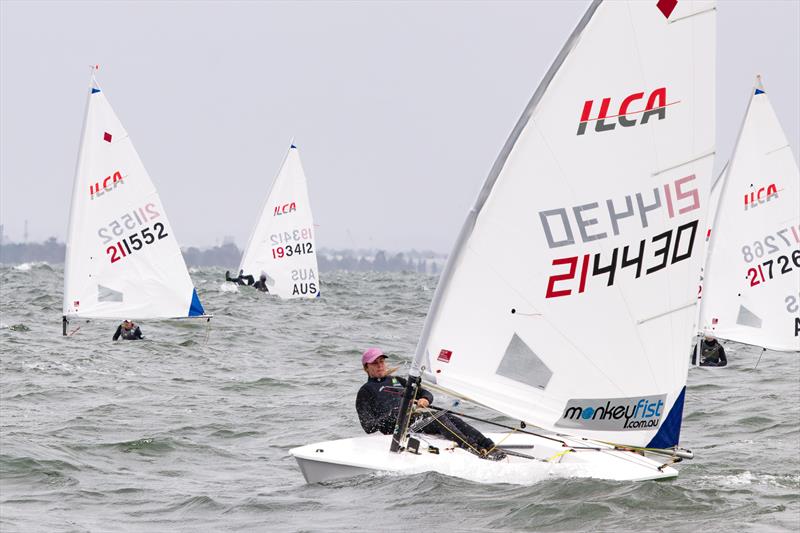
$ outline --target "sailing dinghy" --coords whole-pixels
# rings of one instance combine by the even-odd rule
[[[206,315],[189,275],[174,232],[157,192],[128,135],[97,82],[93,66],[72,195],[66,250],[63,313],[63,334],[70,318],[99,318],[130,319],[202,317]]]
[[[265,275],[269,292],[284,299],[299,298],[313,298],[321,296],[314,236],[314,225],[305,176],[297,147],[292,144],[270,189],[260,215],[249,240],[241,261],[240,270],[246,276],[251,275],[255,278]]]
[[[670,463],[690,454],[678,449],[690,347],[695,329],[697,280],[702,254],[702,239],[714,154],[715,4],[710,1],[637,1],[593,2],[540,84],[502,150],[464,224],[438,284],[409,373],[409,379],[394,436],[372,435],[308,445],[291,449],[308,483],[376,471],[408,473],[432,470],[468,478],[477,470],[513,468],[507,483],[525,479],[525,468],[547,463],[570,475],[619,480],[662,479],[678,475]],[[524,452],[490,463],[439,438],[408,434],[410,407],[419,386],[474,402],[520,422],[510,434],[488,434],[502,448]]]
[[[717,337],[779,351],[800,351],[800,204],[800,173],[789,144],[759,77],[751,92],[750,100],[732,157],[726,168],[707,250],[699,325],[706,333],[711,332]]]

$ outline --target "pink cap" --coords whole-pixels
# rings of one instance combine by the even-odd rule
[[[381,349],[374,347],[368,349],[363,353],[362,358],[362,365],[375,362],[378,358],[383,357],[387,357]]]

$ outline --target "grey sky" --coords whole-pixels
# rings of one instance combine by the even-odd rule
[[[300,149],[309,184],[319,246],[449,250],[463,220],[498,153],[536,86],[588,5],[588,1],[351,3],[207,2],[16,2],[0,1],[0,221],[11,239],[22,240],[24,219],[29,219],[29,239],[64,238],[90,64],[101,64],[98,79],[153,178],[181,245],[213,245],[229,234],[243,247],[292,136]],[[723,1],[718,6],[717,169],[721,169],[731,150],[756,72],[761,75],[797,158],[800,135],[800,1]]]

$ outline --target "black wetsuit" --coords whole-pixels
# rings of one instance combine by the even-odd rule
[[[138,325],[126,331],[121,325],[119,325],[114,335],[112,340],[115,341],[119,339],[120,337],[125,340],[136,340],[144,338]]]
[[[258,280],[253,285],[253,287],[262,292],[269,292],[266,283],[266,281]]]
[[[702,339],[700,347],[700,366],[710,366],[723,367],[727,365],[727,360],[724,349],[715,339],[709,340]],[[691,359],[693,365],[696,361],[696,350],[693,349]]]
[[[371,378],[360,388],[356,400],[356,408],[362,427],[366,433],[373,433],[379,431],[386,435],[393,434],[407,380],[401,377],[389,376],[382,378]],[[488,450],[494,447],[493,441],[459,418],[449,414],[445,414],[440,416],[420,429],[421,433],[440,435],[447,439],[455,441],[461,447],[469,449],[464,441],[477,450],[484,449]],[[433,396],[428,390],[420,389],[418,397],[427,399],[429,403],[433,404]],[[411,423],[420,421],[417,416]],[[422,415],[428,417],[433,415]]]
[[[237,278],[230,278],[230,272],[226,270],[226,281],[232,282],[241,285],[245,285],[252,286],[254,283],[254,277],[251,275],[244,276],[241,272]]]

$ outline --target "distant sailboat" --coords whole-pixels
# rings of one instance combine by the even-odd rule
[[[299,298],[314,298],[320,296],[320,285],[314,236],[314,225],[305,176],[297,147],[292,144],[270,189],[260,215],[249,240],[241,261],[240,268],[244,275],[256,278],[265,275],[269,292],[284,299]]]
[[[66,249],[63,310],[64,335],[69,318],[104,318],[127,319],[202,317],[205,313],[189,275],[175,236],[157,192],[129,137],[96,81],[93,67],[73,189]]]
[[[800,173],[789,144],[759,78],[751,92],[750,100],[732,157],[726,168],[712,226],[706,258],[699,325],[703,331],[712,333],[717,337],[780,351],[800,351]]]
[[[428,435],[420,436],[419,454],[407,451],[410,406],[419,385],[479,404],[521,422],[510,434],[489,435],[497,444],[526,451],[481,468],[501,467],[505,460],[519,466],[544,462],[574,465],[583,476],[623,480],[669,478],[678,474],[668,463],[692,455],[678,449],[688,366],[688,353],[696,319],[697,284],[714,152],[715,3],[711,1],[594,1],[550,68],[502,150],[466,220],[438,284],[413,361],[394,436],[374,435],[312,444],[291,450],[309,483],[373,471],[416,472],[431,470],[464,474],[483,460],[459,448],[440,454],[432,448],[451,449],[453,444]],[[635,451],[662,457],[658,462]]]

